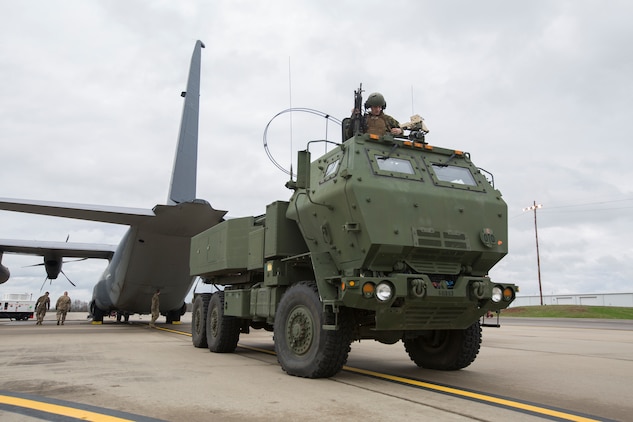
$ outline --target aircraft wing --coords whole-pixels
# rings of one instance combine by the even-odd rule
[[[36,241],[5,239],[0,239],[0,257],[3,252],[42,256],[52,255],[73,258],[90,258],[111,259],[116,249],[117,245],[100,244],[59,242],[49,241]]]
[[[77,219],[100,222],[127,225],[132,225],[139,224],[149,218],[155,216],[154,212],[149,209],[130,208],[95,205],[65,203],[59,202],[5,198],[0,198],[0,210],[28,213]]]

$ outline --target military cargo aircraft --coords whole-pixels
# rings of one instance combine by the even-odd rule
[[[192,236],[223,221],[226,211],[216,210],[205,200],[196,199],[196,188],[199,106],[201,50],[205,45],[197,40],[192,56],[186,91],[182,93],[184,103],[178,143],[166,205],[157,205],[151,209],[139,209],[42,201],[0,198],[0,210],[11,211],[124,225],[130,226],[118,246],[81,244],[69,242],[50,242],[0,239],[0,285],[9,279],[9,269],[1,265],[2,253],[16,253],[43,256],[47,279],[56,279],[61,271],[64,258],[99,258],[108,259],[109,263],[94,287],[90,308],[94,323],[102,322],[104,316],[115,311],[127,315],[135,313],[145,314],[150,312],[151,297],[158,288],[161,292],[160,310],[169,323],[179,321],[186,308],[184,300],[195,279],[190,276],[189,263],[190,240]]]

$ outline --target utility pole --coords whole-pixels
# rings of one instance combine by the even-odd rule
[[[523,209],[523,211],[529,211],[533,210],[534,214],[534,222],[535,230],[536,246],[537,264],[538,278],[540,298],[540,305],[543,306],[543,299],[541,279],[540,266],[539,246],[538,239],[537,220],[537,216],[536,209],[542,208],[542,204],[537,204],[535,200],[532,206]]]

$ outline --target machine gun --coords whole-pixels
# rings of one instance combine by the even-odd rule
[[[365,122],[361,111],[362,109],[362,83],[360,83],[359,89],[354,91],[354,106],[352,119],[353,121],[353,134],[356,135],[365,131]]]

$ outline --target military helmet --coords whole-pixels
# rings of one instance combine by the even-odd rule
[[[370,94],[364,105],[366,109],[370,108],[372,106],[377,106],[382,107],[383,110],[386,109],[386,102],[383,95],[377,92],[375,92]]]

